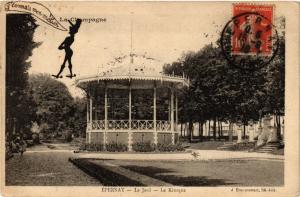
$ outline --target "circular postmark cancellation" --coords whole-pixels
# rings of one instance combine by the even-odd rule
[[[226,24],[221,34],[221,38],[220,42],[223,55],[231,65],[239,68],[249,70],[258,69],[270,63],[277,54],[279,46],[279,39],[277,31],[272,22],[273,18],[273,6],[268,6],[238,5],[234,5],[234,16]]]

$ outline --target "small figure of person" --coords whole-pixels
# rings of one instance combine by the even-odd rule
[[[21,155],[21,157],[26,150],[26,147],[27,145],[24,139],[22,138],[24,137],[21,137],[19,147],[19,151]]]
[[[65,67],[66,62],[68,62],[68,66],[70,73],[70,77],[72,77],[74,76],[72,72],[72,62],[71,60],[73,53],[71,46],[73,44],[74,40],[74,36],[78,31],[82,21],[81,19],[76,19],[76,23],[74,25],[72,22],[68,20],[71,26],[69,28],[69,32],[70,36],[66,37],[64,41],[62,42],[58,48],[60,50],[65,50],[65,57],[62,65],[61,66],[60,70],[57,75],[53,75],[57,78],[61,76],[60,75],[64,69]]]
[[[18,153],[18,151],[21,155],[21,157],[26,150],[26,143],[23,138],[24,137],[20,137],[18,134],[15,139],[14,139],[12,143],[13,145],[14,152]]]

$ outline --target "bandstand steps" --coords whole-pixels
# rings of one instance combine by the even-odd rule
[[[261,153],[270,153],[277,149],[281,146],[281,143],[279,142],[270,142],[268,143],[257,150],[256,152]]]

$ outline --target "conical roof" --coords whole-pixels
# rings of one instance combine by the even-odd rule
[[[111,61],[106,64],[110,68],[93,75],[78,77],[75,84],[81,88],[83,84],[94,81],[111,81],[122,80],[120,81],[128,80],[133,81],[137,80],[150,81],[157,81],[181,84],[181,86],[188,86],[189,84],[188,80],[184,76],[179,76],[169,75],[163,74],[162,69],[163,63],[153,58],[142,55],[131,54],[115,58]]]
[[[108,63],[108,65],[110,68],[104,71],[99,73],[100,76],[120,76],[124,75],[141,76],[152,76],[161,75],[162,71],[162,64],[159,60],[149,57],[145,55],[141,55],[131,54],[132,55],[128,55],[117,57],[115,59]]]

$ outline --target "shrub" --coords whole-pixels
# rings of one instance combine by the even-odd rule
[[[104,151],[104,147],[103,144],[96,143],[98,144],[92,143],[84,143],[80,145],[79,150],[94,151]],[[120,143],[113,143],[115,142],[107,144],[106,145],[106,150],[110,152],[122,152],[127,151],[127,145]]]
[[[112,143],[106,144],[106,150],[110,152],[123,152],[128,150],[128,148],[126,144],[119,143],[113,142]]]
[[[40,143],[39,134],[35,133],[32,134],[32,139],[34,144],[39,144]]]
[[[137,152],[151,152],[156,150],[156,148],[154,144],[150,144],[152,143],[149,141],[147,142],[137,142],[133,144],[132,145],[132,149]]]
[[[58,149],[56,147],[52,145],[51,145],[46,146],[50,149]]]
[[[72,132],[70,130],[66,130],[63,134],[64,140],[67,142],[71,142],[73,138],[72,136]]]
[[[34,144],[33,140],[26,140],[27,147],[30,147],[34,145]]]
[[[168,152],[179,151],[183,151],[185,150],[181,143],[176,143],[178,144],[157,144],[157,150],[163,152]]]
[[[90,143],[92,144],[87,143],[83,143],[79,148],[79,150],[94,151],[101,151],[105,150],[103,148],[103,144],[98,144]]]
[[[160,144],[160,143],[156,145],[150,142],[137,142],[132,145],[133,150],[137,152],[151,152],[156,150],[162,152],[168,152],[179,151],[183,151],[185,150],[181,143],[173,144]]]
[[[180,143],[176,143],[178,144],[175,144],[176,151],[185,151],[185,150],[184,146]]]
[[[233,146],[229,147],[229,150],[234,151],[247,151],[252,150],[256,148],[255,142],[243,142],[235,144]]]
[[[157,151],[164,152],[183,151],[185,150],[182,144],[181,143],[173,144],[157,144],[157,146],[149,141],[147,142],[137,142],[133,144],[132,145],[132,149],[137,152],[150,152]],[[120,143],[112,142],[107,144],[106,145],[106,151],[111,152],[123,152],[128,151],[128,148],[126,144]],[[97,152],[98,151],[104,151],[104,147],[103,144],[99,144],[91,143],[92,144],[86,143],[82,143],[79,148],[79,150],[93,151]]]
[[[8,142],[6,142],[5,145],[5,160],[8,160],[9,158],[13,157],[11,144]]]

